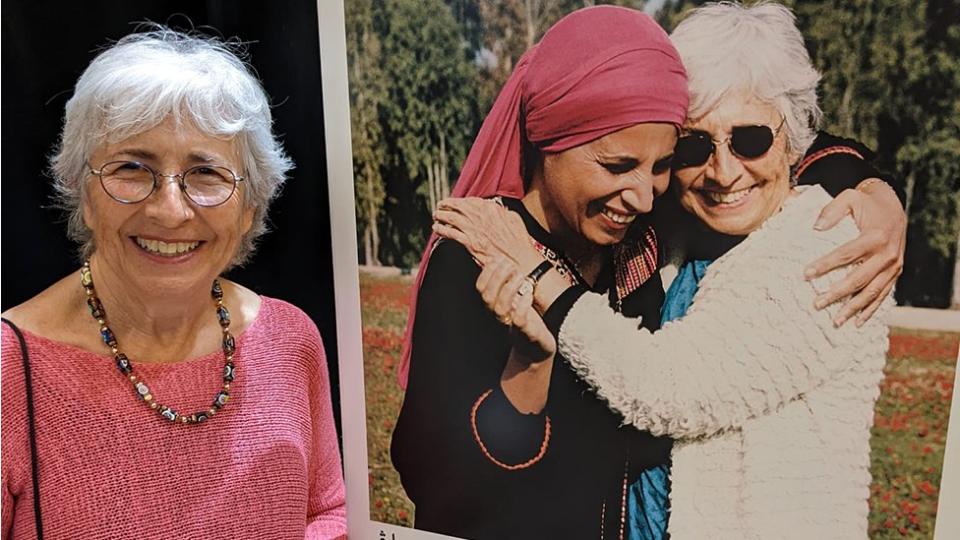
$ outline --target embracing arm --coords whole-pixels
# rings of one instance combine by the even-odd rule
[[[871,164],[876,155],[869,148],[854,140],[835,136],[825,132],[819,132],[814,142],[797,165],[794,172],[798,185],[810,185],[819,184],[830,196],[837,197],[845,190],[855,189],[866,181],[875,178],[888,185],[903,206],[905,195],[903,182],[894,177],[883,175]]]
[[[802,267],[811,256],[824,253],[857,233],[849,219],[833,231],[802,234],[811,227],[820,197],[795,202],[810,207],[801,212],[805,219],[786,219],[786,213],[796,218],[799,207],[789,207],[712,266],[687,316],[666,326],[655,335],[636,328],[636,323],[610,312],[603,298],[588,293],[579,299],[566,317],[559,336],[559,350],[600,396],[637,428],[678,438],[706,436],[728,428],[741,426],[745,420],[772,412],[870,355],[882,355],[885,346],[884,327],[878,320],[859,330],[851,326],[836,328],[830,318],[832,307],[825,313],[813,310],[815,288],[822,289],[841,278],[841,270],[811,284],[802,280]]]
[[[858,327],[870,318],[893,288],[903,268],[906,237],[905,191],[902,181],[894,177],[882,175],[871,164],[875,153],[856,141],[820,132],[815,141],[794,171],[799,184],[819,184],[836,199],[823,208],[816,225],[818,229],[829,229],[847,215],[852,215],[861,232],[858,237],[840,246],[809,264],[806,270],[809,277],[818,277],[834,269],[856,261],[864,261],[861,265],[819,297],[818,305],[831,304],[841,298],[850,297],[834,317],[838,326],[855,316]]]

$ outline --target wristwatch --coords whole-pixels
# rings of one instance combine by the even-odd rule
[[[525,277],[517,292],[518,296],[525,296],[534,292],[537,283],[554,265],[550,262],[545,260],[541,263]]]

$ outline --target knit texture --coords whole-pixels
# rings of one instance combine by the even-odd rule
[[[830,198],[820,187],[811,187],[786,202],[783,209],[746,240],[711,265],[686,316],[653,335],[610,310],[604,298],[588,293],[572,308],[560,331],[560,351],[611,407],[637,428],[677,438],[672,455],[670,535],[672,539],[705,538],[866,538],[869,488],[869,438],[888,342],[883,320],[891,300],[861,329],[850,323],[836,329],[831,322],[842,304],[838,303],[821,312],[813,309],[815,296],[846,275],[845,268],[809,283],[803,279],[803,266],[859,234],[849,217],[834,229],[820,232],[812,230],[817,214]]]
[[[173,425],[140,402],[109,356],[93,353],[25,332],[33,379],[43,525],[46,538],[273,539],[327,539],[346,534],[343,480],[324,351],[316,326],[302,311],[282,301],[264,297],[254,323],[237,338],[237,376],[231,387],[231,398],[222,411],[201,425]],[[13,332],[4,325],[2,337],[2,538],[35,539],[24,380],[19,344]],[[134,362],[135,373],[145,379],[158,400],[182,412],[206,410],[222,383],[223,353],[217,352],[194,359],[168,364]]]

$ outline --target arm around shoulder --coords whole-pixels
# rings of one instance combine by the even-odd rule
[[[560,350],[585,380],[597,389],[598,394],[637,428],[677,438],[704,436],[742,425],[747,419],[770,413],[858,363],[872,360],[886,351],[885,328],[879,318],[864,327],[834,327],[830,313],[838,305],[818,313],[813,306],[816,293],[842,277],[847,270],[836,271],[812,283],[803,279],[804,263],[855,236],[857,231],[850,219],[831,231],[813,232],[812,225],[825,194],[800,197],[739,246],[712,265],[687,315],[653,335],[609,310],[603,298],[590,293],[577,302],[564,323],[560,335]]]

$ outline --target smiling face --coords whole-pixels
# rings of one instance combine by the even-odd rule
[[[621,241],[637,215],[651,211],[655,197],[663,193],[668,186],[670,161],[676,138],[676,129],[672,124],[644,123],[624,129],[578,147],[544,156],[542,167],[533,177],[528,194],[539,202],[530,210],[549,231],[566,244],[566,248],[587,244],[598,245],[611,245]]]
[[[112,199],[102,188],[96,174],[87,178],[83,215],[86,224],[92,231],[95,247],[93,258],[99,267],[108,268],[131,293],[143,296],[192,292],[198,288],[209,289],[212,280],[227,267],[236,252],[242,237],[250,228],[254,211],[243,204],[243,182],[224,204],[214,207],[201,207],[191,202],[181,190],[175,178],[161,178],[160,186],[147,199],[135,204],[122,204]],[[242,163],[234,142],[209,136],[188,123],[177,125],[169,118],[157,127],[115,143],[106,142],[96,147],[88,162],[95,170],[108,162],[121,160],[141,162],[161,174],[173,175],[199,165],[221,165],[243,176]]]
[[[703,165],[674,169],[674,181],[681,205],[713,230],[730,235],[745,235],[755,230],[779,209],[790,191],[789,166],[797,158],[788,154],[785,129],[781,128],[775,137],[772,146],[765,154],[753,159],[742,158],[733,153],[729,143],[716,144],[716,150]],[[686,124],[684,132],[703,131],[716,141],[728,140],[735,126],[763,125],[776,129],[783,119],[775,107],[744,94],[735,92],[724,97],[717,106],[702,117]]]

